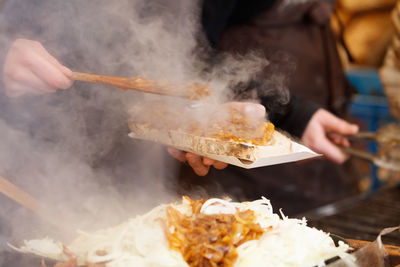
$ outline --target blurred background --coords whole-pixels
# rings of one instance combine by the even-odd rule
[[[362,130],[375,131],[381,129],[385,131],[385,127],[389,127],[386,131],[390,131],[389,124],[400,119],[400,103],[398,70],[399,66],[400,46],[399,18],[400,4],[396,5],[396,1],[385,0],[369,1],[351,1],[341,0],[336,3],[334,12],[331,19],[331,24],[338,40],[337,44],[341,60],[346,71],[347,77],[356,90],[356,94],[353,96],[350,107],[350,114],[356,119]],[[398,175],[384,170],[379,170],[372,165],[364,166],[360,165],[360,190],[374,190],[384,184],[394,184],[399,181]],[[369,143],[367,149],[374,153],[385,153],[387,147],[384,143],[380,147],[375,143]]]
[[[361,131],[377,132],[383,134],[389,134],[400,137],[398,122],[400,117],[400,1],[390,0],[338,0],[334,5],[334,10],[331,16],[331,27],[335,33],[337,48],[348,80],[355,89],[349,105],[349,114],[354,121],[361,126]],[[400,180],[400,173],[377,167],[373,164],[360,160],[353,159],[352,163],[357,177],[357,183],[360,194],[351,200],[336,203],[336,205],[329,205],[316,211],[313,223],[333,232],[344,235],[349,235],[351,231],[360,238],[369,239],[376,233],[378,228],[399,224],[400,220],[400,191],[398,187]],[[355,146],[375,154],[397,161],[400,157],[400,147],[398,141],[386,141],[381,139],[377,142],[370,141]],[[399,244],[399,239],[394,236],[391,242]]]

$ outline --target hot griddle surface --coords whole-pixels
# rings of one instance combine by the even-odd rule
[[[370,195],[353,200],[346,201],[334,204],[324,210],[335,210],[332,215],[319,217],[311,214],[304,214],[308,217],[309,225],[310,225],[328,232],[347,238],[371,241],[375,240],[380,231],[384,228],[400,225],[400,186],[383,189]],[[400,245],[400,232],[396,232],[382,238],[385,244]]]

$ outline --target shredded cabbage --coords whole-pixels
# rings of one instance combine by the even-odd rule
[[[280,216],[274,213],[270,201],[264,197],[256,201],[239,203],[228,200],[213,198],[206,201],[201,208],[201,213],[208,215],[223,214],[234,214],[238,211],[252,210],[257,218],[256,222],[263,228],[264,232],[259,239],[245,242],[237,248],[238,257],[233,267],[272,266],[276,267],[293,266],[324,266],[324,260],[338,256],[346,259],[347,264],[351,264],[354,260],[351,255],[347,253],[350,247],[342,242],[336,247],[331,237],[322,231],[307,226],[306,220],[292,219],[287,217],[280,211]],[[142,216],[138,216],[121,225],[92,233],[79,232],[79,237],[67,247],[76,257],[79,266],[83,266],[88,263],[106,263],[105,267],[125,267],[129,266],[148,267],[185,267],[189,266],[178,251],[170,249],[162,221],[166,218],[166,205],[161,205]],[[21,248],[12,247],[21,252],[33,254],[62,261],[68,260],[61,243],[46,238],[42,240],[26,241]],[[187,215],[191,215],[191,210],[188,201],[184,198],[181,204],[171,204],[174,208]]]

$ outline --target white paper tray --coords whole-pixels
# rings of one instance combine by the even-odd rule
[[[257,157],[254,161],[247,161],[233,156],[221,155],[209,153],[202,153],[180,145],[186,142],[180,142],[177,134],[161,135],[158,131],[146,130],[146,134],[138,133],[140,134],[131,133],[128,135],[132,138],[147,140],[160,143],[171,146],[183,151],[190,152],[213,159],[233,165],[248,169],[265,166],[297,161],[321,156],[308,148],[291,140],[291,151],[281,152],[281,150],[271,153],[271,149],[268,147],[264,147],[260,146],[258,150]]]
[[[239,159],[235,157],[230,156],[212,155],[202,155],[216,160],[217,160],[237,166],[248,169],[266,166],[279,164],[297,161],[308,159],[321,156],[321,155],[316,153],[308,148],[298,143],[292,141],[292,152],[284,154],[278,155],[268,155],[259,158],[255,161],[251,163],[245,163]]]

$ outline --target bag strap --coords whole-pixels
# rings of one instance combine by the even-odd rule
[[[338,23],[339,28],[338,39],[338,40],[340,44],[343,48],[349,61],[353,63],[354,62],[354,58],[351,54],[350,50],[348,48],[344,39],[344,26],[342,21],[337,13],[337,11],[335,8],[332,13],[333,17],[334,16]]]

